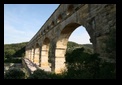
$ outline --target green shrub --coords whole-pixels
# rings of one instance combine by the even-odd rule
[[[10,58],[12,59],[8,59],[4,60],[4,63],[22,63],[22,60],[20,59],[16,59]]]
[[[12,63],[22,63],[22,60],[20,59],[12,59]]]
[[[97,78],[104,79],[116,79],[116,64],[114,63],[105,62],[101,64],[100,68],[99,77]]]
[[[15,69],[11,69],[6,72],[4,76],[4,79],[25,79],[25,74],[21,69],[17,69],[13,68]]]
[[[33,74],[29,75],[31,76],[27,78],[29,79],[51,79],[49,77],[49,73],[44,71],[45,70],[38,69],[37,70],[33,72]]]
[[[43,71],[45,70],[38,69],[37,70],[32,73],[34,74],[32,74],[27,78],[30,79],[62,79],[63,77],[63,75],[59,74],[52,73],[48,72]]]

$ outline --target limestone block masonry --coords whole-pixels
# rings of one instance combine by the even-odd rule
[[[105,55],[107,54],[103,51],[103,48],[105,48],[105,43],[101,40],[106,39],[107,39],[108,34],[109,36],[110,29],[116,29],[116,4],[60,4],[59,6],[53,13],[40,29],[35,35],[29,42],[26,47],[26,53],[25,58],[27,58],[42,68],[51,68],[51,71],[57,73],[61,73],[64,69],[65,71],[65,54],[67,46],[68,39],[73,31],[78,27],[80,26],[84,26],[86,29],[90,37],[90,40],[93,45],[94,51],[95,53],[99,53],[100,55],[103,59],[107,59]]]

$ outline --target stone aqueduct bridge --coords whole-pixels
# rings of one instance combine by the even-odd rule
[[[46,68],[51,68],[51,71],[56,73],[60,73],[65,67],[65,54],[67,46],[68,39],[71,34],[76,28],[80,26],[84,26],[90,37],[90,42],[92,42],[94,50],[94,52],[99,53],[102,55],[100,56],[104,58],[104,57],[106,53],[103,50],[104,47],[105,49],[105,44],[102,40],[107,38],[108,34],[109,36],[110,29],[116,29],[116,4],[61,4],[54,12],[50,17],[35,35],[29,42],[26,47],[26,53],[25,58],[27,58],[33,62],[40,67],[45,69]]]

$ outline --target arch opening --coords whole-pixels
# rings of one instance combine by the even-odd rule
[[[59,23],[62,19],[62,18],[61,14],[60,14],[57,19],[57,23]]]
[[[47,26],[46,31],[47,33],[49,30],[49,26]]]
[[[63,28],[63,30],[61,32],[56,44],[55,59],[56,59],[55,62],[55,72],[58,73],[62,73],[60,72],[64,69],[66,69],[65,64],[65,56],[67,48],[67,45],[69,38],[74,31],[76,29],[81,26],[80,24],[76,23],[71,23],[69,24]],[[88,32],[87,33],[88,35]]]
[[[48,61],[49,57],[48,59],[49,53],[48,55],[49,51],[50,42],[49,38],[45,38],[43,42],[41,54],[41,68],[49,68],[49,63]]]
[[[67,15],[70,15],[73,11],[74,6],[73,5],[69,5],[67,11]]]
[[[51,28],[54,27],[54,21],[52,21],[51,24]]]

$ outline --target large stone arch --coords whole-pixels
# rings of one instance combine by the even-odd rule
[[[65,70],[65,55],[67,47],[68,40],[70,36],[73,32],[76,28],[77,30],[77,27],[82,26],[81,24],[74,22],[67,24],[60,32],[60,34],[58,38],[57,39],[56,47],[55,52],[55,71],[56,73],[60,73],[64,68]]]
[[[34,59],[34,63],[37,63],[35,64],[39,65],[39,59],[40,51],[40,47],[38,43],[36,43],[35,48]]]
[[[48,60],[49,58],[49,49],[50,43],[50,39],[46,37],[43,42],[42,44],[41,55],[41,68],[48,68],[49,66]]]

